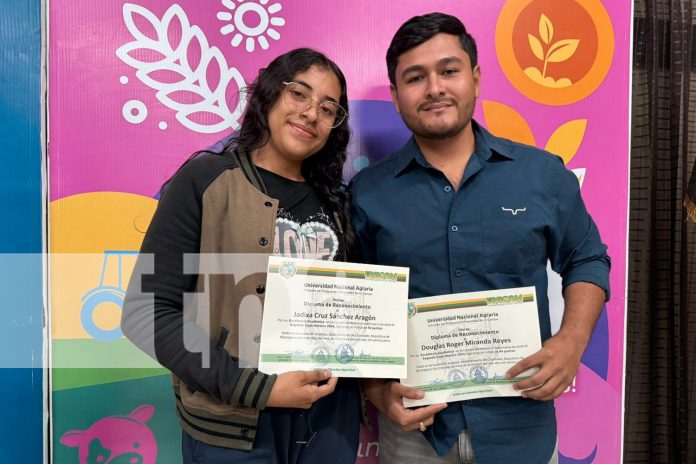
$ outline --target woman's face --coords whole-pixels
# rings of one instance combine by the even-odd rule
[[[331,70],[313,66],[307,70],[294,75],[292,81],[302,85],[312,97],[312,104],[304,110],[293,109],[289,107],[283,95],[289,90],[284,88],[269,113],[268,122],[270,133],[270,138],[265,148],[275,155],[291,161],[302,161],[318,152],[325,145],[332,129],[318,120],[319,104],[327,100],[340,101],[341,91],[339,80]]]

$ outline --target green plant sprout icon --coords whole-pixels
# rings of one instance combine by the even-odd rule
[[[523,72],[531,79],[537,83],[546,87],[559,88],[568,87],[573,84],[570,79],[563,77],[556,80],[550,76],[547,76],[547,70],[549,63],[558,63],[563,62],[571,58],[575,53],[580,43],[580,39],[564,39],[553,42],[554,30],[553,22],[545,15],[541,14],[539,22],[539,38],[531,34],[528,34],[529,45],[535,57],[542,62],[542,67],[541,71],[535,67],[528,67]]]

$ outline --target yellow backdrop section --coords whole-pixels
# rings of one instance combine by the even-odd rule
[[[156,208],[157,200],[139,195],[116,192],[94,192],[64,198],[51,203],[49,211],[50,247],[50,295],[53,339],[85,339],[92,338],[84,326],[81,316],[84,308],[96,328],[107,331],[113,330],[118,326],[121,311],[120,298],[127,286],[136,257],[133,253],[139,250],[142,240]]]

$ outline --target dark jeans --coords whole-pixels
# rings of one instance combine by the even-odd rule
[[[206,444],[194,439],[184,432],[182,436],[183,464],[226,464],[230,463],[259,464],[300,464],[322,463],[330,460],[332,464],[355,464],[359,438],[360,414],[360,401],[356,379],[340,379],[334,393],[318,401],[308,410],[285,408],[268,408],[260,412],[256,437],[251,451],[245,451],[218,447]]]

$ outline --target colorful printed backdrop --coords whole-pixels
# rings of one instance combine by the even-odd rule
[[[99,437],[104,457],[136,453],[144,463],[180,463],[178,432],[167,374],[123,339],[118,326],[124,291],[139,246],[157,203],[154,198],[161,185],[192,152],[215,143],[238,126],[246,104],[238,94],[272,58],[295,47],[310,46],[325,52],[341,66],[348,80],[353,135],[346,178],[401,146],[409,135],[391,104],[383,55],[397,27],[411,16],[437,10],[459,16],[478,40],[483,91],[474,117],[496,134],[547,149],[563,158],[580,180],[584,198],[599,227],[613,261],[611,280],[613,298],[606,306],[573,386],[557,400],[561,463],[620,462],[624,333],[628,150],[630,0],[487,0],[467,1],[403,0],[398,2],[273,0],[158,0],[54,1],[50,2],[50,236],[51,250],[52,360],[54,463],[78,463],[78,453]],[[376,436],[363,432],[358,462],[377,462]],[[561,305],[558,279],[552,279],[550,290],[557,327]]]

